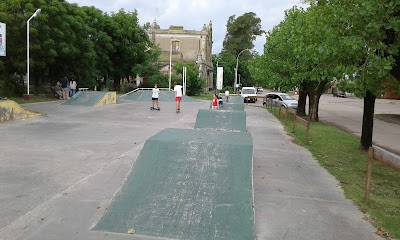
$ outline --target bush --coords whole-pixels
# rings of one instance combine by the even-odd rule
[[[24,82],[21,76],[11,75],[3,79],[0,75],[0,96],[10,97],[15,96],[21,96],[25,93],[26,89],[25,85],[24,87]]]

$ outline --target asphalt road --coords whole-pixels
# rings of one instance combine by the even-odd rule
[[[319,113],[320,121],[335,125],[357,136],[361,137],[362,127],[363,105],[363,100],[356,98],[338,98],[327,94],[321,96],[321,99],[319,109]],[[400,126],[396,124],[387,122],[376,118],[374,120],[373,143],[389,150],[400,154]],[[400,114],[400,100],[377,99],[375,106],[375,114]]]

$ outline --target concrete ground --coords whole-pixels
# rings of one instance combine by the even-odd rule
[[[0,239],[140,239],[162,239],[149,237],[101,232],[91,230],[102,215],[113,197],[123,183],[145,142],[151,136],[165,128],[193,128],[198,108],[208,109],[210,101],[182,103],[182,114],[175,114],[174,103],[162,103],[160,111],[150,111],[147,103],[127,103],[96,108],[60,105],[60,102],[33,104],[26,107],[47,114],[46,117],[28,119],[0,124],[0,145],[2,149],[0,155]],[[248,131],[252,134],[254,143],[253,158],[254,172],[253,179],[256,235],[262,239],[380,239],[373,233],[377,230],[363,219],[363,214],[348,200],[344,196],[342,190],[337,187],[338,182],[314,160],[308,151],[292,143],[283,131],[282,127],[276,119],[262,108],[246,106]]]

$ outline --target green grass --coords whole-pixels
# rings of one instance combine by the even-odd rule
[[[29,103],[42,102],[53,101],[58,100],[58,99],[52,96],[44,95],[34,95],[33,99],[27,100],[26,100],[21,97],[11,97],[10,100],[12,100],[18,103],[19,104]]]
[[[371,223],[378,228],[381,235],[389,238],[387,234],[396,239],[400,239],[400,174],[389,168],[375,161],[372,168],[372,176],[370,197],[368,203],[364,202],[365,180],[365,176],[368,156],[366,152],[360,150],[360,142],[356,137],[332,126],[321,123],[312,123],[310,129],[310,141],[308,145],[305,144],[305,138],[306,132],[305,127],[299,124],[296,125],[296,132],[292,132],[293,128],[293,116],[289,116],[286,124],[283,115],[280,120],[284,126],[287,133],[293,137],[301,145],[308,149],[324,168],[325,168],[340,182],[346,197],[352,200],[366,216]],[[278,119],[278,110],[275,115]]]

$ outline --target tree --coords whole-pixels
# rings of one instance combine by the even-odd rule
[[[198,66],[193,62],[176,62],[173,67],[175,73],[176,73],[181,76],[183,76],[183,66],[187,67],[186,78],[187,79],[186,94],[190,96],[198,95],[203,92],[203,90],[205,86],[205,82],[200,78],[199,73]]]
[[[233,86],[235,75],[236,59],[238,55],[242,50],[255,48],[254,47],[253,41],[264,32],[261,28],[261,19],[257,17],[255,13],[249,12],[237,17],[234,15],[229,17],[227,24],[227,32],[223,44],[223,48],[220,54],[220,65],[224,66],[224,85],[228,85]],[[240,55],[238,73],[242,76],[243,84],[253,85],[254,82],[248,69],[248,62],[254,58],[254,53],[246,51]]]
[[[394,36],[399,34],[400,28],[400,21],[398,17],[398,13],[400,9],[400,2],[387,0],[378,3],[372,0],[367,1],[357,0],[357,1],[338,3],[332,3],[332,7],[338,17],[337,22],[342,25],[341,32],[342,40],[345,44],[344,50],[348,55],[348,60],[344,69],[349,76],[348,80],[344,77],[343,81],[351,81],[351,85],[354,92],[357,96],[364,98],[363,125],[361,139],[361,148],[366,150],[372,145],[372,141],[374,110],[376,96],[379,96],[382,91],[387,89],[391,71],[396,68],[396,61],[399,57],[399,40],[394,37],[390,37],[390,31]]]
[[[136,10],[132,12],[128,13],[123,10],[120,10],[116,13],[112,13],[111,17],[113,21],[113,31],[109,34],[112,37],[115,50],[110,56],[113,65],[114,85],[115,89],[119,90],[119,80],[123,77],[132,74],[132,69],[135,64],[139,64],[145,62],[145,58],[146,52],[150,45],[150,42],[147,34],[143,28],[139,26],[138,19],[138,14]]]

